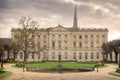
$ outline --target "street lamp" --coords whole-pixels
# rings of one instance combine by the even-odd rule
[[[119,56],[119,64],[118,62],[119,66],[118,66],[120,70],[120,47],[118,48]]]
[[[60,73],[62,72],[62,68],[61,57],[61,53],[59,51],[58,58],[58,69]]]

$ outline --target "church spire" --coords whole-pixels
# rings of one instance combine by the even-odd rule
[[[74,17],[73,24],[73,28],[76,29],[78,28],[77,19],[77,7],[75,5],[74,13]]]

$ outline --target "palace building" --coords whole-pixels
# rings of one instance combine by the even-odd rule
[[[39,52],[33,52],[27,53],[27,61],[41,61],[45,60],[50,61],[58,61],[58,58],[60,54],[61,56],[62,61],[77,61],[81,62],[90,61],[99,61],[103,60],[102,47],[101,49],[102,44],[107,42],[108,40],[108,29],[106,28],[78,28],[77,19],[77,10],[75,6],[74,15],[73,27],[69,28],[64,27],[60,25],[56,26],[57,27],[43,28],[37,28],[34,34],[33,35],[35,45],[33,45],[32,49],[34,50],[38,50],[42,48],[44,49]],[[19,61],[23,61],[24,57],[23,52],[19,52],[16,57],[16,60]],[[15,37],[17,32],[20,30],[18,29],[14,29],[14,28],[11,30],[12,34],[12,39],[13,41]]]

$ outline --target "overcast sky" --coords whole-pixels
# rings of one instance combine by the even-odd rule
[[[37,21],[38,21],[39,25],[40,28],[51,27],[55,27],[59,24],[60,24],[65,27],[72,27],[73,23],[73,16],[74,6],[77,5],[78,22],[79,28],[108,28],[109,30],[109,40],[112,40],[120,37],[120,0],[0,0],[0,36],[1,38],[6,37],[11,37],[11,33],[10,32],[11,28],[17,28],[18,26],[19,21],[22,16],[26,16],[28,15],[32,17]]]

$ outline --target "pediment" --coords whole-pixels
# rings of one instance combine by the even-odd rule
[[[58,26],[56,27],[49,30],[51,31],[68,31],[68,29],[62,26]]]

